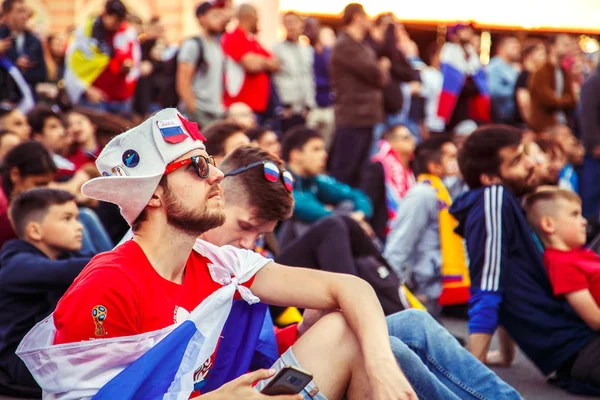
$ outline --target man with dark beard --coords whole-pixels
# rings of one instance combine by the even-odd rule
[[[588,347],[596,335],[566,302],[563,298],[555,298],[542,259],[542,253],[535,241],[518,198],[535,190],[537,185],[533,161],[525,154],[521,130],[501,125],[490,125],[478,129],[466,141],[459,156],[459,164],[463,177],[471,189],[453,204],[450,211],[460,223],[456,232],[465,238],[470,261],[471,295],[469,302],[469,349],[479,360],[492,364],[510,365],[514,357],[514,347],[509,338],[513,339],[544,375],[557,371],[564,386],[572,390],[585,386],[586,377],[578,374],[574,366],[580,354],[590,354]],[[488,353],[492,336],[498,327],[501,327],[502,353]]]
[[[147,338],[187,320],[191,312],[196,318],[194,336],[201,336],[203,357],[188,354],[176,371],[187,368],[181,379],[165,390],[179,398],[189,398],[192,386],[201,399],[299,400],[304,399],[378,399],[413,400],[417,397],[395,360],[390,344],[385,317],[373,290],[368,283],[355,277],[278,265],[253,252],[227,246],[220,248],[196,237],[225,222],[220,185],[223,175],[206,152],[196,125],[188,122],[173,108],[158,113],[142,124],[114,138],[98,157],[97,165],[103,176],[87,183],[82,190],[88,196],[120,205],[123,216],[133,229],[134,239],[92,259],[60,301],[52,318],[37,325],[30,337],[44,336],[43,342],[70,346],[50,346],[52,354],[29,356],[37,351],[43,353],[49,348],[36,349],[34,343],[26,340],[20,354],[46,393],[68,395],[73,398],[89,397],[108,384],[114,370],[101,350],[115,344],[116,362],[125,365],[141,358],[138,341],[131,345],[134,338]],[[212,393],[204,390],[222,377],[213,362],[222,328],[230,311],[233,298],[240,298],[252,305],[257,302],[306,308],[343,310],[324,317],[310,329],[272,367],[278,369],[286,365],[310,371],[314,378],[299,395],[268,397],[257,392],[276,371],[260,370],[223,383]],[[92,357],[81,353],[95,345],[100,346]],[[65,362],[70,353],[78,359]],[[63,362],[56,359],[62,349]],[[287,216],[293,211],[289,201]],[[52,323],[55,329],[43,330]],[[91,369],[96,373],[80,374]],[[164,362],[175,362],[168,356]]]

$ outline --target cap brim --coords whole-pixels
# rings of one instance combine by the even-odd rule
[[[163,175],[162,173],[154,175],[140,177],[136,176],[117,176],[101,177],[93,179],[84,184],[81,189],[82,193],[88,197],[98,200],[115,204],[120,207],[121,213],[129,225],[134,222],[147,205],[158,185]]]

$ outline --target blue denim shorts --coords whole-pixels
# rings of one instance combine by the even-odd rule
[[[285,366],[293,366],[298,368],[303,369],[295,357],[292,351],[291,346],[275,363],[272,368],[278,371]],[[313,380],[303,389],[302,393],[305,400],[328,400],[323,394],[322,395]],[[262,380],[255,386],[255,390],[259,391],[263,389],[266,385],[271,379]]]

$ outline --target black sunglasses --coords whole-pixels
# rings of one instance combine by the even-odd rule
[[[210,170],[210,166],[216,167],[216,163],[213,157],[211,156],[206,157],[201,155],[197,155],[168,165],[166,166],[164,175],[168,174],[174,171],[187,165],[192,164],[199,178],[205,179],[209,176]]]

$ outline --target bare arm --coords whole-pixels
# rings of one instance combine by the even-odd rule
[[[590,293],[589,289],[584,289],[578,291],[565,294],[565,298],[569,304],[586,323],[589,327],[595,331],[600,331],[600,308]]]
[[[250,73],[254,74],[259,73],[265,71],[275,72],[279,70],[279,63],[277,59],[273,58],[266,57],[255,53],[247,53],[241,58],[240,63],[245,70]]]
[[[363,350],[363,354],[368,368],[383,364],[397,365],[389,344],[388,330],[383,311],[374,291],[370,285],[361,279],[350,275],[329,273],[325,272],[293,267],[288,267],[272,263],[264,267],[257,275],[251,289],[264,303],[276,305],[290,305],[302,308],[325,310],[341,309],[351,329],[355,332]]]
[[[491,342],[492,335],[483,333],[476,333],[470,335],[468,344],[469,350],[477,359],[486,364],[487,358],[487,354],[489,350]]]
[[[195,65],[187,62],[179,62],[177,66],[176,79],[176,90],[178,95],[182,101],[187,112],[193,112],[196,108],[195,96],[193,90],[193,78],[196,71]]]
[[[523,119],[527,123],[529,123],[531,111],[531,96],[529,90],[524,88],[520,88],[516,90],[516,100],[519,111]]]

